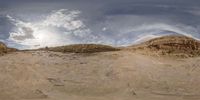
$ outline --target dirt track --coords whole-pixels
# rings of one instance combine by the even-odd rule
[[[200,57],[194,58],[187,58],[183,59],[177,58],[167,58],[148,56],[138,54],[126,51],[121,51],[101,53],[91,54],[58,53],[42,51],[29,51],[25,52],[17,52],[8,54],[0,57],[0,100],[74,100],[200,100]]]

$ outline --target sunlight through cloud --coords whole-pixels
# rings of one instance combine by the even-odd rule
[[[45,19],[37,21],[38,22],[25,22],[14,18],[8,15],[7,14],[7,18],[15,25],[15,27],[10,33],[9,41],[10,40],[20,44],[29,46],[29,48],[37,48],[47,46],[55,46],[64,45],[72,43],[74,43],[72,38],[74,37],[78,37],[80,38],[84,36],[90,35],[91,31],[84,24],[79,18],[79,16],[81,12],[79,11],[72,11],[65,9],[60,9],[62,10],[53,11],[45,17]]]

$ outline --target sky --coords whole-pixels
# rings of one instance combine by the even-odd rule
[[[153,38],[171,34],[180,34],[192,37],[196,39],[200,39],[200,0],[0,0],[0,40],[9,46],[20,49],[31,49],[44,47],[49,46],[49,47],[66,45],[71,44],[77,44],[90,43],[103,44],[115,46],[126,46],[139,43]]]

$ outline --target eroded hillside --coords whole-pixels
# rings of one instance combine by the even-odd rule
[[[170,36],[166,36],[158,38],[157,38],[150,40],[138,45],[132,46],[129,47],[129,50],[137,51],[143,53],[143,54],[152,55],[156,54],[159,55],[172,55],[182,57],[190,57],[199,56],[200,54],[200,43],[199,41],[192,38],[180,35],[174,35]]]

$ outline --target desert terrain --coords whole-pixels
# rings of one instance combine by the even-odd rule
[[[39,50],[26,50],[22,51],[14,49],[8,48],[4,45],[1,45],[2,55],[0,58],[0,100],[200,100],[200,59],[199,52],[200,45],[199,41],[183,36],[167,36],[148,41],[137,45],[117,48],[101,45],[75,45],[59,47],[38,49]]]

